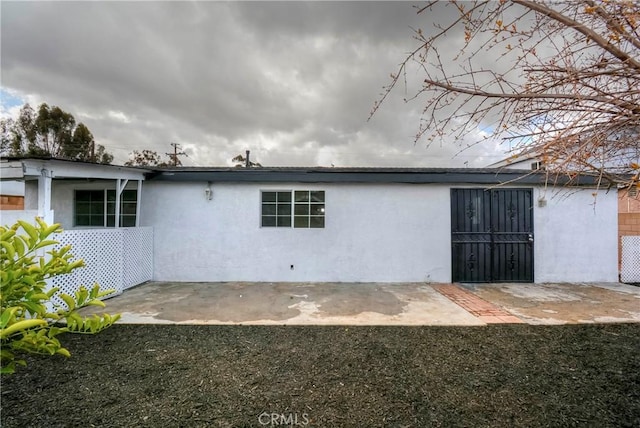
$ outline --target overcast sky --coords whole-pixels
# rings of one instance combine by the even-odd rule
[[[369,122],[367,116],[393,71],[415,45],[411,28],[428,29],[437,15],[417,15],[413,2],[1,2],[1,50],[2,116],[15,115],[23,103],[57,105],[88,126],[97,141],[116,157],[114,163],[124,163],[132,150],[151,149],[163,154],[171,150],[170,143],[179,143],[188,156],[181,158],[184,165],[231,165],[232,157],[251,149],[252,159],[266,166],[484,166],[502,158],[504,149],[489,142],[460,153],[460,146],[452,143],[427,147],[422,143],[414,144],[421,108],[420,103],[403,103],[404,89],[399,87]],[[418,74],[407,76],[414,88],[421,80]]]

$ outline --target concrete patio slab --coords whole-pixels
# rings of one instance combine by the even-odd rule
[[[272,325],[461,325],[474,326],[498,323],[559,324],[576,323],[640,322],[640,287],[623,284],[437,284],[415,283],[256,283],[242,282],[194,283],[150,282],[130,289],[118,296],[108,299],[106,312],[122,314],[121,323]],[[83,311],[99,312],[93,306]]]
[[[506,283],[504,284],[462,284],[462,286],[480,297],[497,305],[530,324],[610,323],[625,322],[640,322],[640,287],[619,283],[560,283],[538,284]]]
[[[133,288],[118,296],[108,299],[106,311],[110,313],[122,313],[121,323],[219,324],[272,325],[485,325],[483,321],[423,283],[259,283],[237,282],[215,283],[177,283],[151,282]]]

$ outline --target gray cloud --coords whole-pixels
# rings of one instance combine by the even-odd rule
[[[420,104],[404,104],[402,89],[393,94],[371,121],[366,122],[371,107],[405,53],[414,46],[410,27],[426,27],[435,16],[417,16],[411,2],[235,2],[116,2],[24,3],[2,2],[2,86],[28,99],[60,106],[88,125],[98,142],[116,155],[116,162],[124,162],[132,150],[151,149],[163,153],[170,150],[169,142],[179,142],[189,155],[185,165],[228,165],[232,157],[248,148],[263,165],[365,165],[410,166],[482,165],[497,160],[500,151],[486,145],[455,156],[461,148],[455,144],[427,148],[412,141],[419,122]],[[419,84],[419,74],[408,76]]]

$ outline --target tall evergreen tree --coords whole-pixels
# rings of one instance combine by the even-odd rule
[[[105,150],[104,146],[95,143],[93,135],[83,123],[76,123],[74,116],[56,106],[49,107],[45,102],[38,107],[37,114],[29,104],[24,105],[16,119],[5,119],[0,121],[1,143],[0,149],[3,155],[14,156],[41,156],[108,164],[112,162],[113,156]]]

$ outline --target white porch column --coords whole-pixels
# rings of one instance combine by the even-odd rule
[[[54,223],[53,211],[51,209],[52,174],[50,170],[43,168],[39,177],[38,178],[38,216],[48,224]]]
[[[137,189],[136,208],[135,227],[139,227],[140,217],[141,196],[142,186],[142,180],[137,180]]]
[[[128,179],[116,179],[116,190],[115,213],[115,222],[114,227],[119,229],[120,225],[120,219],[121,197],[122,193],[128,182]]]

